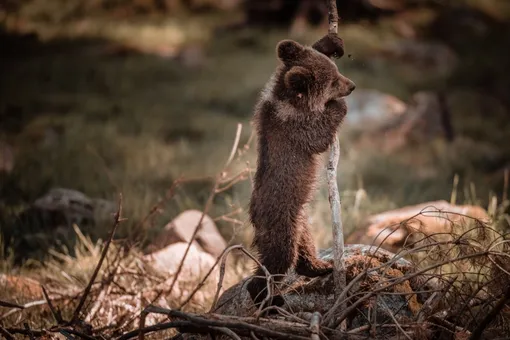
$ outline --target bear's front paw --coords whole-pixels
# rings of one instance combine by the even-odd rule
[[[335,34],[329,33],[323,37],[312,46],[313,48],[328,57],[334,57],[339,58],[344,55],[344,47],[343,40]]]

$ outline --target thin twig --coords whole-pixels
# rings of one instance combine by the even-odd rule
[[[210,312],[212,312],[215,307],[218,300],[219,294],[221,290],[225,273],[225,268],[226,260],[227,256],[232,250],[242,248],[242,245],[233,245],[232,247],[226,248],[218,259],[219,260],[221,259],[222,262],[220,266],[220,273],[217,287],[209,313]],[[218,263],[217,261],[215,265]]]
[[[28,336],[29,336],[30,340],[34,340],[36,339],[34,334],[30,328],[27,322],[24,322],[23,324],[24,328],[27,332]]]
[[[383,304],[387,311],[387,313],[393,321],[396,326],[401,332],[408,340],[412,340],[411,338],[405,331],[396,319],[392,311],[382,299],[381,298],[381,303]]]
[[[145,323],[148,313],[144,311],[143,310],[140,316],[139,331],[139,340],[144,340],[144,336],[145,334],[143,331],[143,330],[145,327]]]
[[[0,306],[3,307],[7,307],[20,309],[24,309],[25,307],[21,305],[14,303],[9,302],[1,300],[0,301]]]
[[[225,170],[228,166],[229,166],[233,159],[235,155],[236,150],[237,150],[241,134],[242,128],[242,124],[238,122],[236,134],[233,146],[232,147],[230,155],[224,167]]]
[[[74,324],[79,318],[80,313],[95,280],[98,274],[109,248],[117,228],[121,221],[122,211],[122,193],[119,196],[119,202],[118,209],[114,217],[114,221],[112,229],[103,249],[101,256],[98,263],[80,300],[80,301],[73,314],[73,317],[70,323]]]
[[[0,320],[1,320],[13,314],[21,311],[21,310],[37,306],[43,305],[47,303],[46,300],[36,300],[38,301],[33,301],[25,304],[23,305],[23,309],[20,309],[17,307],[11,310],[0,316]]]
[[[63,335],[67,340],[78,340],[70,334],[66,329],[63,329],[58,332]]]
[[[8,340],[15,340],[14,336],[4,328],[5,327],[0,326],[0,334],[1,334]]]
[[[481,339],[483,332],[487,326],[491,323],[500,312],[510,300],[510,287],[508,287],[503,297],[501,297],[492,310],[486,315],[472,334],[469,340],[476,340]]]
[[[42,290],[44,297],[53,316],[56,323],[59,325],[63,323],[63,320],[61,316],[59,311],[56,310],[51,301],[47,292],[47,291],[43,285],[41,285]]]
[[[222,252],[217,258],[216,261],[201,281],[195,288],[185,301],[180,305],[179,309],[182,309],[193,297],[201,288],[204,285],[208,278],[216,267],[220,260],[225,259],[227,254],[234,249],[241,247],[241,245],[235,245],[228,248],[225,248]],[[224,262],[223,260],[220,268],[220,279],[218,283],[218,289],[215,295],[213,302],[213,307],[217,299],[217,297],[221,288],[221,285],[224,273]]]

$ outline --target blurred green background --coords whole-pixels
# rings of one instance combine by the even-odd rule
[[[117,235],[145,248],[170,219],[187,208],[203,209],[213,181],[207,178],[181,185],[149,223],[141,223],[178,177],[197,178],[216,175],[222,168],[231,150],[238,122],[243,125],[240,143],[243,147],[251,135],[250,119],[258,94],[276,66],[275,46],[280,39],[291,38],[310,45],[327,31],[325,2],[309,0],[3,0],[0,4],[0,217],[2,256],[20,263],[29,259],[43,260],[51,247],[71,246],[75,232],[52,215],[34,213],[33,203],[52,188],[72,188],[112,206],[122,192],[124,215],[128,218]],[[510,167],[510,2],[505,0],[353,0],[337,2],[341,19],[339,34],[345,40],[346,54],[337,63],[341,72],[357,84],[347,121],[340,131],[342,153],[338,175],[347,232],[352,231],[367,214],[430,200],[450,199],[454,190],[457,203],[488,205],[493,196],[501,200],[505,193],[505,174]],[[251,187],[248,179],[216,196],[209,214],[214,218],[248,205]],[[331,237],[325,178],[321,175],[321,185],[312,209],[312,223],[321,246],[327,246]],[[236,218],[245,223],[241,226],[225,221],[217,221],[222,234],[227,239],[249,244],[250,230],[244,209]],[[111,216],[108,212],[101,219],[79,225],[85,234],[103,238],[109,230]],[[357,106],[372,100],[371,93],[387,101],[371,103],[375,117],[367,123],[359,123]],[[417,120],[397,121],[383,103],[404,104]],[[254,142],[244,155],[230,167],[231,174],[255,163]]]

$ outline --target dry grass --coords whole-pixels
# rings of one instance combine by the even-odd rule
[[[116,241],[110,248],[106,256],[106,261],[86,299],[77,323],[55,325],[54,317],[70,320],[77,302],[97,265],[104,245],[100,242],[94,243],[75,228],[80,241],[75,250],[76,256],[52,251],[53,259],[43,268],[32,273],[47,289],[56,314],[52,312],[42,297],[21,297],[17,291],[3,289],[0,300],[28,306],[22,310],[14,308],[3,313],[0,319],[4,328],[12,332],[18,332],[25,321],[36,333],[45,328],[49,333],[72,330],[94,338],[99,337],[128,339],[137,336],[139,326],[156,338],[175,334],[169,329],[184,323],[189,333],[200,329],[215,333],[212,320],[241,335],[251,328],[258,336],[275,331],[301,336],[306,333],[306,325],[299,322],[290,328],[279,320],[263,319],[259,324],[255,319],[217,316],[204,314],[210,307],[217,289],[218,273],[207,278],[207,273],[192,278],[182,277],[175,286],[171,283],[177,278],[153,269],[135,248],[127,249]],[[390,287],[409,281],[420,282],[418,294],[427,300],[416,305],[415,319],[403,319],[398,315],[392,321],[376,325],[378,336],[399,335],[413,338],[421,334],[434,338],[444,337],[453,332],[462,332],[469,336],[477,332],[480,327],[493,336],[506,334],[510,329],[510,316],[505,308],[497,310],[499,304],[510,299],[507,283],[510,278],[509,243],[508,235],[502,234],[491,225],[473,219],[469,225],[456,225],[452,234],[424,235],[393,256],[381,260],[380,264],[362,266],[348,284],[346,292],[362,284],[366,277],[376,273],[385,279],[369,289],[339,296],[337,303],[346,302],[349,308],[340,314],[341,318],[334,320],[329,317],[332,312],[325,314],[320,327],[330,338],[363,336],[369,329],[357,329],[344,333],[327,328],[336,325],[358,306],[373,297],[388,294]],[[226,266],[226,275],[222,288],[227,288],[247,274],[247,264],[245,260],[234,257]],[[400,257],[413,260],[417,268],[397,278],[390,276],[391,267]],[[484,325],[484,317],[491,314],[495,316]],[[172,324],[165,321],[167,314],[171,316]],[[155,333],[155,324],[163,328]],[[501,216],[495,216],[494,221],[502,221]],[[219,257],[216,264],[223,263]],[[253,327],[263,327],[256,331]]]

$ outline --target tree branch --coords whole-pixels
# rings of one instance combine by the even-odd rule
[[[334,267],[334,272],[333,272],[335,288],[335,297],[339,297],[345,289],[346,285],[346,280],[345,267],[343,259],[344,247],[344,239],[341,215],[341,205],[337,179],[337,170],[340,154],[340,150],[338,136],[335,136],[335,140],[331,146],[327,167],[327,172],[329,199],[332,215],[333,243]],[[338,14],[336,0],[328,0],[328,9],[329,13],[328,17],[329,25],[328,34],[338,34]],[[342,310],[346,307],[342,305],[337,310]]]

